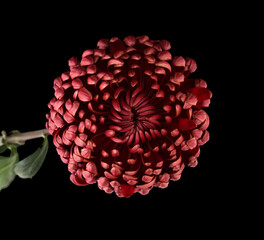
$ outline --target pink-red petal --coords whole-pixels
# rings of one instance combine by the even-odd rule
[[[185,131],[193,129],[196,127],[196,124],[191,120],[187,118],[180,118],[177,123],[178,125],[178,129],[181,131]]]

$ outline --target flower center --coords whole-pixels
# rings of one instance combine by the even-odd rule
[[[162,117],[157,113],[156,106],[152,104],[149,98],[145,93],[142,88],[137,88],[133,91],[129,90],[126,93],[125,91],[119,94],[118,98],[113,100],[112,105],[111,113],[109,117],[113,122],[114,124],[110,126],[110,129],[115,130],[115,137],[117,137],[129,145],[135,145],[144,143],[148,140],[151,140],[155,134],[154,132],[160,124],[158,120]]]
[[[138,120],[138,116],[137,111],[133,108],[132,107],[131,111],[133,115],[132,118],[133,123],[134,121],[134,125],[136,125]]]

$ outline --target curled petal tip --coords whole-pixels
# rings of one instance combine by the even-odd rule
[[[92,95],[90,91],[84,87],[80,88],[82,89],[79,89],[78,95],[79,99],[83,102],[87,102],[92,100]]]
[[[135,187],[131,185],[124,184],[122,185],[121,186],[121,191],[123,196],[129,198],[127,197],[131,197],[134,193],[135,191]]]

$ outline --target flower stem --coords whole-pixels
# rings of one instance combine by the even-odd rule
[[[43,137],[43,135],[49,135],[49,133],[47,129],[43,129],[39,130],[33,131],[21,133],[15,133],[9,136],[5,136],[6,135],[4,131],[2,131],[2,134],[3,136],[0,136],[0,146],[4,145],[5,144],[19,144],[19,145],[23,144],[24,141],[37,138]]]

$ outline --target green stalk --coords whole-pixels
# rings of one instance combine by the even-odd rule
[[[21,133],[15,133],[9,136],[6,136],[6,134],[3,130],[2,132],[2,136],[0,138],[0,146],[2,146],[6,144],[16,144],[20,145],[24,143],[24,142],[28,140],[42,137],[45,135],[49,135],[49,133],[47,129],[43,129],[39,130],[33,131]]]

